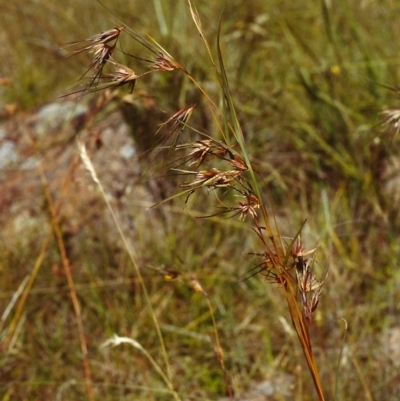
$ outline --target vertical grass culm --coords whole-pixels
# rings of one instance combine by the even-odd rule
[[[193,199],[205,193],[209,200],[212,193],[215,197],[204,206],[202,218],[238,218],[244,226],[250,224],[255,241],[258,245],[256,270],[270,286],[268,291],[280,291],[286,303],[288,313],[302,350],[318,400],[325,400],[324,391],[312,345],[310,330],[315,312],[319,303],[326,273],[318,280],[314,274],[315,254],[316,249],[304,249],[301,238],[303,225],[294,233],[282,233],[267,193],[264,193],[263,178],[252,158],[235,106],[235,102],[223,56],[221,38],[222,14],[219,23],[218,35],[214,45],[210,44],[199,14],[193,2],[188,0],[188,7],[195,26],[208,55],[210,65],[209,72],[218,82],[219,94],[209,90],[190,71],[189,67],[184,67],[153,38],[123,24],[92,36],[85,40],[68,44],[65,48],[71,57],[86,52],[92,55],[92,60],[76,86],[68,95],[84,95],[105,90],[112,91],[127,89],[131,93],[137,88],[137,84],[157,74],[181,74],[192,86],[209,115],[211,130],[206,130],[191,123],[197,108],[195,103],[186,105],[175,112],[154,130],[161,144],[160,149],[178,188],[173,195],[167,195],[152,207],[159,207],[181,196],[187,208]],[[174,399],[179,400],[176,379],[171,372],[167,348],[156,314],[153,310],[140,269],[135,261],[134,252],[125,236],[83,144],[79,141],[79,151],[84,164],[96,183],[105,201],[134,267],[146,300],[146,307],[150,309],[164,358],[164,367],[158,364],[138,341],[117,336],[103,344],[107,345],[117,345],[128,342],[142,352],[160,375]],[[207,294],[197,278],[191,278],[195,288],[206,297],[215,329],[214,348],[224,376],[228,395],[233,397],[229,376],[229,369],[225,366],[217,326]],[[146,54],[129,54],[118,46],[122,37],[135,42]],[[116,51],[133,65],[128,66],[116,60]],[[155,79],[152,84],[162,85],[163,79]]]

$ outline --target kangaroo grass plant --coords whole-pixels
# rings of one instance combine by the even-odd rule
[[[211,201],[207,212],[200,218],[212,217],[237,218],[250,224],[259,244],[256,272],[262,275],[267,283],[274,284],[271,290],[281,291],[286,301],[288,311],[303,352],[319,400],[324,400],[324,392],[313,350],[310,332],[314,313],[318,306],[326,274],[319,281],[313,272],[316,249],[305,250],[301,240],[302,225],[287,242],[276,221],[273,208],[267,203],[268,195],[261,192],[260,187],[263,178],[252,161],[236,110],[234,96],[231,91],[222,53],[220,40],[221,18],[218,35],[216,61],[204,31],[200,17],[194,4],[188,0],[191,15],[207,52],[220,88],[220,99],[214,99],[189,70],[182,66],[159,44],[152,37],[143,35],[124,25],[94,35],[83,41],[70,43],[65,48],[73,56],[87,51],[93,57],[78,86],[70,94],[85,94],[108,89],[126,89],[130,94],[134,91],[139,80],[144,82],[148,74],[183,73],[197,88],[206,104],[214,122],[215,129],[207,132],[189,124],[190,118],[196,111],[196,105],[189,105],[177,111],[155,130],[156,135],[162,136],[162,148],[170,160],[170,173],[183,181],[179,184],[182,189],[153,206],[159,206],[179,196],[183,197],[186,206],[193,196],[202,192],[214,195],[216,204],[212,209]],[[128,342],[144,353],[164,380],[175,399],[180,399],[174,386],[162,333],[153,312],[152,315],[163,351],[166,374],[136,340],[129,340],[118,337],[108,341],[104,345],[117,344]],[[233,396],[229,380],[229,371],[225,368],[222,349],[211,304],[206,292],[196,278],[191,278],[195,288],[207,298],[215,330],[215,343],[216,355],[224,374],[228,395]],[[142,46],[144,52],[150,52],[151,57],[126,53],[118,45],[121,35],[127,35]],[[79,143],[81,156],[85,165],[98,185],[118,227],[118,222],[83,145]],[[147,292],[139,269],[134,261],[133,253],[120,227],[119,232],[136,268],[143,291]],[[117,50],[131,61],[127,66],[116,61]],[[133,72],[143,68],[144,63],[146,69],[140,73]],[[151,307],[149,299],[147,305]]]

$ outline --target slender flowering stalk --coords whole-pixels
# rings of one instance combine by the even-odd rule
[[[259,254],[261,260],[255,267],[256,273],[262,274],[268,282],[277,283],[285,298],[292,323],[301,345],[320,401],[324,401],[323,390],[311,344],[309,328],[312,323],[312,316],[319,303],[326,272],[318,282],[313,271],[316,249],[305,251],[300,241],[302,227],[288,245],[280,233],[274,213],[264,201],[259,185],[262,179],[252,164],[229,85],[218,37],[217,43],[218,65],[214,61],[203,31],[197,11],[190,0],[188,0],[192,16],[201,38],[205,44],[216,73],[225,107],[221,111],[198,83],[171,55],[149,36],[148,40],[126,27],[129,35],[151,53],[153,58],[145,58],[124,53],[138,62],[145,62],[150,68],[141,74],[136,74],[132,68],[119,63],[112,58],[114,50],[123,27],[118,27],[93,36],[81,42],[74,42],[68,45],[72,48],[72,55],[87,51],[95,54],[87,72],[93,69],[94,73],[90,81],[81,91],[93,92],[108,88],[128,87],[130,94],[134,90],[137,79],[151,73],[183,73],[199,90],[201,95],[209,102],[219,140],[214,132],[202,132],[188,125],[189,120],[196,109],[196,105],[180,109],[160,125],[156,133],[164,131],[164,144],[172,137],[168,149],[180,156],[173,163],[172,171],[176,175],[183,176],[185,181],[181,185],[183,189],[180,193],[160,202],[159,205],[178,196],[186,195],[186,203],[191,195],[203,191],[212,192],[219,203],[217,207],[218,212],[210,216],[222,215],[229,218],[234,217],[249,221],[262,248]],[[388,122],[398,127],[398,113],[387,114]],[[189,132],[194,136],[184,143],[183,136]]]

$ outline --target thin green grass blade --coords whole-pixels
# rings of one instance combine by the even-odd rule
[[[325,152],[329,156],[339,165],[340,165],[346,175],[359,179],[360,175],[359,169],[354,164],[353,160],[349,159],[349,157],[346,157],[346,154],[342,154],[336,150],[326,142],[324,138],[318,133],[314,127],[307,123],[300,122],[296,124],[296,127],[301,129],[301,130],[309,135]]]
[[[220,40],[222,17],[222,12],[221,14],[218,27],[217,44],[217,49],[221,80],[221,87],[226,104],[226,107],[224,111],[224,116],[227,121],[226,125],[227,129],[225,133],[227,145],[229,146],[229,140],[230,132],[232,132],[241,149],[241,153],[249,171],[251,183],[255,193],[260,202],[264,221],[269,237],[278,256],[280,258],[274,235],[271,226],[267,210],[264,204],[256,177],[250,160],[240,123],[238,119],[233,99],[229,85],[228,79],[223,59]]]

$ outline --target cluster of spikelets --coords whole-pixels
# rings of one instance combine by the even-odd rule
[[[201,188],[215,189],[229,187],[242,196],[243,200],[238,201],[237,205],[225,208],[221,213],[230,213],[232,217],[238,214],[243,221],[248,214],[253,218],[257,218],[256,210],[259,206],[259,202],[256,196],[242,178],[243,173],[249,169],[243,159],[229,147],[205,134],[205,138],[197,141],[179,144],[178,141],[196,107],[194,105],[178,111],[165,121],[159,128],[156,133],[165,128],[167,138],[174,137],[170,147],[177,151],[187,151],[187,153],[179,163],[181,165],[195,166],[197,170],[172,169],[175,173],[194,178],[181,186],[188,188],[189,195]],[[180,70],[187,74],[186,70],[176,62],[164,49],[157,51],[143,39],[135,38],[154,54],[154,60],[148,60],[133,56],[131,56],[150,64],[150,70],[138,75],[130,68],[117,62],[112,56],[124,27],[121,26],[99,33],[84,40],[70,43],[65,47],[69,52],[70,56],[86,52],[93,55],[92,61],[80,81],[84,81],[73,94],[79,93],[84,94],[111,88],[126,86],[132,92],[138,79],[149,73]],[[223,171],[215,167],[205,170],[199,170],[205,162],[214,159],[218,159],[230,167]],[[113,67],[113,71],[104,73],[105,65]]]
[[[184,108],[176,112],[162,124],[155,133],[163,131],[168,142],[169,154],[179,155],[173,164],[172,173],[185,177],[180,194],[186,197],[186,203],[190,196],[198,191],[215,192],[220,205],[212,216],[237,217],[242,220],[250,219],[264,251],[256,255],[262,260],[255,267],[256,273],[263,274],[268,281],[278,284],[284,292],[292,322],[301,344],[320,400],[324,399],[321,383],[312,350],[308,327],[312,324],[312,316],[318,305],[325,276],[321,281],[317,280],[313,272],[315,249],[305,251],[300,241],[301,228],[288,245],[280,234],[275,219],[270,217],[257,185],[257,170],[252,167],[244,142],[243,136],[235,112],[218,43],[219,70],[217,73],[224,98],[227,104],[223,111],[219,109],[188,71],[178,63],[156,42],[151,37],[147,39],[126,27],[120,26],[90,37],[83,41],[70,43],[65,47],[71,56],[85,52],[92,54],[92,60],[81,80],[80,86],[73,93],[85,94],[105,89],[126,86],[129,92],[133,92],[137,80],[147,74],[169,72],[177,70],[186,75],[200,91],[209,104],[220,131],[217,135],[202,132],[187,124],[197,105]],[[117,46],[120,35],[125,32],[153,55],[151,59],[125,54],[140,62],[144,62],[150,67],[143,73],[138,75],[130,68],[117,62],[113,57],[115,50],[122,51]],[[192,10],[192,15],[212,62],[213,66],[217,69],[204,35],[198,17]],[[184,131],[190,131],[195,139],[188,142],[183,141]],[[225,196],[228,192],[237,196]]]
[[[92,36],[82,41],[71,42],[64,47],[70,56],[76,55],[85,52],[92,54],[93,58],[87,70],[80,79],[81,82],[90,72],[91,74],[87,83],[83,83],[74,93],[85,93],[123,86],[127,86],[131,94],[139,77],[154,72],[167,71],[171,71],[175,69],[184,69],[173,61],[172,57],[167,54],[164,49],[156,49],[137,36],[132,37],[152,52],[154,56],[152,60],[140,59],[150,64],[150,70],[138,75],[130,68],[118,62],[112,57],[115,50],[121,33],[125,27],[119,26]],[[107,65],[112,67],[110,72],[104,73],[104,70]]]

